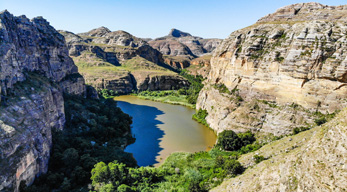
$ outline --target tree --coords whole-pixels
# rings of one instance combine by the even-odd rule
[[[234,131],[230,130],[224,130],[223,132],[218,135],[218,141],[217,146],[222,148],[225,150],[234,151],[240,149],[242,146],[242,141]]]

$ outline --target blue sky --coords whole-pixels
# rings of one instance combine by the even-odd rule
[[[225,38],[233,31],[250,25],[254,23],[261,17],[273,12],[277,9],[286,5],[302,2],[312,2],[304,0],[299,1],[295,0],[192,0],[54,0],[0,0],[0,10],[6,9],[16,16],[24,14],[30,18],[37,16],[42,16],[48,20],[56,29],[62,29],[78,33],[102,26],[108,27],[111,31],[120,30],[124,30],[138,37],[147,37],[154,38],[163,36],[167,34],[171,28],[176,28],[204,38]],[[317,0],[319,3],[331,5],[341,5],[347,3],[345,0]]]

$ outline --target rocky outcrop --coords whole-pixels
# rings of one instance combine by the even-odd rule
[[[171,29],[169,34],[168,35],[168,36],[178,38],[183,37],[192,36],[191,34],[184,32],[181,31],[177,29],[173,28],[174,29]]]
[[[73,58],[81,73],[87,81],[85,82],[99,90],[104,89],[112,90],[120,94],[127,94],[134,91],[151,90],[170,90],[173,88],[180,88],[188,86],[188,81],[180,77],[175,73],[171,71],[172,67],[180,65],[183,67],[190,64],[184,62],[170,63],[171,65],[164,64],[164,60],[162,54],[158,51],[149,46],[147,42],[128,33],[123,31],[110,32],[107,28],[103,27],[78,35],[65,31],[59,31],[65,36],[69,49],[69,53]]]
[[[177,90],[181,88],[184,88],[189,87],[189,82],[185,79],[182,77],[178,75],[164,75],[166,74],[161,75],[157,75],[138,73],[134,73],[134,76],[137,81],[137,90],[142,91],[149,90],[153,91],[164,90]]]
[[[170,33],[166,36],[149,41],[149,44],[154,48],[160,51],[163,55],[180,56],[182,55],[185,56],[197,57],[207,53],[210,53],[220,44],[221,40],[219,39],[204,39],[199,37],[193,36],[191,34],[175,29],[171,29]]]
[[[69,50],[69,55],[74,57],[80,56],[83,51],[86,51],[94,53],[100,58],[106,61],[115,65],[120,65],[124,61],[135,57],[140,56],[152,62],[159,64],[163,64],[163,59],[161,53],[149,46],[147,42],[128,33],[124,31],[116,31],[112,32],[108,29],[104,27],[94,29],[88,32],[79,34],[74,34],[70,32],[66,31],[60,31],[61,34],[65,36],[66,40]]]
[[[181,57],[181,60],[186,59],[192,60],[193,59],[204,55],[205,54],[209,54],[213,52],[216,47],[220,44],[221,40],[219,39],[205,39],[198,37],[193,36],[190,34],[173,28],[167,36],[155,39],[148,42],[152,47],[160,51],[168,59],[164,60],[169,64],[174,64],[171,66],[175,67],[175,61],[179,57]],[[178,68],[183,66],[177,65]],[[172,59],[169,58],[176,58]]]
[[[64,37],[57,32],[44,18],[38,17],[30,20],[24,16],[15,17],[8,12],[6,11],[0,13],[0,85],[1,89],[0,124],[0,191],[17,191],[21,181],[25,181],[26,184],[31,184],[35,177],[47,171],[48,163],[52,141],[52,130],[62,130],[65,122],[63,93],[86,96],[86,90],[83,77],[78,74],[77,68],[68,54],[68,50],[65,44]]]
[[[197,107],[208,110],[207,121],[213,129],[220,131],[227,129],[233,129],[240,132],[249,129],[278,135],[290,133],[292,129],[299,125],[311,122],[310,114],[314,111],[319,111],[323,113],[332,112],[347,106],[346,97],[347,90],[345,86],[347,82],[346,77],[347,72],[346,63],[346,17],[347,11],[346,6],[327,6],[315,3],[301,3],[282,8],[275,13],[262,18],[255,25],[233,32],[215,51],[211,63],[211,69],[204,89],[200,92]],[[267,106],[257,105],[260,111],[247,108],[254,100],[263,103],[268,103]],[[289,106],[298,105],[303,109],[291,110]],[[307,122],[296,123],[304,116]],[[249,112],[249,115],[239,115]],[[228,91],[223,89],[224,85]]]
[[[346,167],[347,153],[347,148],[345,144],[347,141],[347,111],[345,108],[336,118],[321,127],[317,127],[294,136],[287,137],[271,143],[252,153],[241,156],[239,160],[243,165],[248,168],[242,175],[225,181],[220,186],[210,191],[226,191],[230,192],[235,191],[344,191],[347,187],[346,179],[347,175]],[[266,160],[258,164],[254,162],[254,155],[264,156]]]

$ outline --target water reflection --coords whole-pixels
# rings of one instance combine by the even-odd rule
[[[125,151],[133,154],[140,166],[152,165],[157,166],[163,162],[171,153],[180,151],[191,152],[205,151],[210,149],[214,144],[216,140],[216,136],[212,130],[198,123],[191,118],[196,111],[187,107],[177,105],[173,105],[145,100],[140,99],[134,96],[121,96],[114,99],[118,102],[118,106],[126,113],[127,113],[133,117],[132,133],[135,134],[136,140],[134,144],[128,146]]]
[[[118,101],[118,106],[126,113],[130,114],[133,118],[132,133],[136,139],[136,143],[128,146],[125,151],[132,153],[137,161],[139,166],[145,166],[152,165],[157,163],[156,158],[161,150],[164,150],[159,145],[161,139],[165,133],[157,126],[164,123],[156,119],[158,115],[164,114],[163,111],[158,110],[157,108],[143,105],[130,104],[130,103],[122,101]]]

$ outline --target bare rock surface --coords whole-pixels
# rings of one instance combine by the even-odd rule
[[[346,6],[327,6],[315,3],[302,3],[281,8],[277,12],[262,18],[255,24],[246,28],[235,31],[227,38],[221,44],[214,52],[211,62],[211,69],[205,87],[200,93],[196,109],[202,108],[208,111],[207,121],[214,130],[221,131],[227,129],[232,129],[238,131],[244,131],[248,129],[279,135],[289,133],[295,127],[312,122],[311,112],[319,111],[323,113],[331,113],[347,106],[346,97],[347,90],[345,86],[347,82],[346,77],[347,72],[346,63],[346,20],[343,16],[347,14]],[[250,112],[247,106],[253,101],[257,101],[261,103],[269,103],[270,109],[260,107],[260,111]],[[216,87],[224,85],[230,93],[221,93]],[[297,106],[301,106],[293,111],[289,106]],[[240,115],[240,110],[244,113],[251,113],[245,116]],[[301,117],[305,117],[305,121],[300,121]]]
[[[177,60],[186,60],[190,61],[195,58],[203,56],[207,54],[211,54],[220,43],[222,41],[219,39],[204,39],[200,37],[193,36],[189,33],[183,32],[177,29],[171,29],[170,33],[166,36],[155,39],[147,42],[153,47],[158,50],[166,57],[165,62],[175,68],[186,68],[190,65],[177,65]]]
[[[112,32],[105,27],[101,27],[85,33],[75,34],[65,31],[60,31],[61,34],[65,36],[69,50],[69,54],[73,58],[81,73],[85,78],[87,83],[99,90],[104,89],[112,90],[120,94],[127,94],[134,91],[153,90],[166,90],[177,89],[188,86],[188,81],[174,73],[171,66],[165,64],[163,56],[159,51],[151,47],[145,40],[136,37],[124,31],[116,31]]]
[[[31,184],[35,177],[46,172],[48,167],[48,163],[52,141],[52,130],[62,130],[65,122],[63,93],[86,96],[86,88],[83,77],[78,73],[77,68],[73,61],[69,56],[64,37],[55,30],[46,20],[41,17],[37,17],[31,20],[23,16],[15,17],[7,11],[0,12],[0,88],[1,92],[0,117],[0,191],[17,191],[21,181]]]

